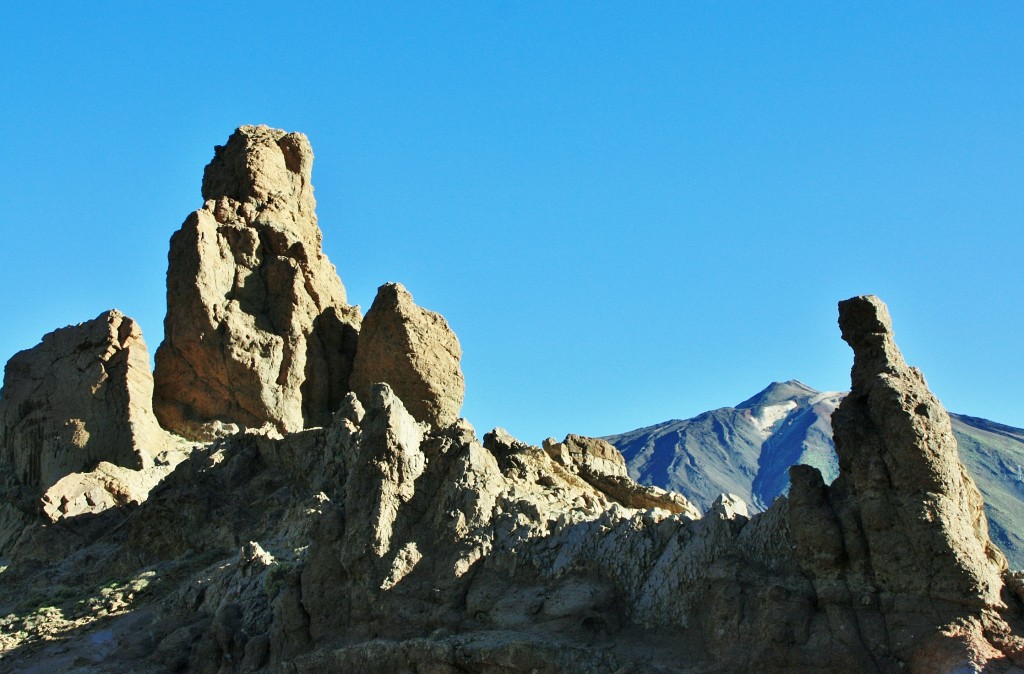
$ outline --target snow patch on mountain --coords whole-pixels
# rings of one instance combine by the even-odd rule
[[[790,412],[799,406],[795,401],[787,401],[782,403],[773,405],[767,405],[751,412],[751,421],[754,425],[765,438],[769,437],[777,427],[779,423],[785,419]]]

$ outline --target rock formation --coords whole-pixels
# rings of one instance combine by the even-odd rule
[[[996,610],[1004,609],[1003,577],[1007,569],[1004,556],[989,540],[981,496],[959,459],[949,417],[927,387],[920,371],[907,366],[894,340],[888,309],[877,297],[865,296],[840,302],[840,323],[843,339],[853,348],[852,389],[832,417],[841,475],[827,488],[816,468],[796,466],[791,470],[790,523],[801,568],[813,581],[819,600],[828,603],[828,624],[834,634],[854,627],[869,658],[883,671],[895,671],[908,662],[912,671],[929,671],[934,664],[923,644],[939,632],[974,626],[978,634],[991,629]],[[942,647],[958,660],[984,666],[990,656],[978,653],[996,650],[983,639],[972,642],[950,637]]]
[[[184,457],[182,452],[172,455],[177,461],[163,461],[156,465],[137,470],[126,468],[102,461],[91,471],[70,473],[62,477],[44,493],[41,500],[44,514],[52,522],[87,514],[97,514],[108,509],[140,504],[145,501],[153,487],[169,474]]]
[[[862,495],[859,520],[872,557],[874,577],[882,591],[925,594],[937,599],[994,607],[1000,605],[1001,575],[1006,569],[1006,560],[990,541],[981,495],[958,457],[948,414],[927,387],[921,371],[908,367],[894,341],[888,311],[877,297],[858,297],[840,303],[840,321],[843,337],[854,350],[851,391],[832,418],[843,483],[837,486]]]
[[[362,325],[351,380],[351,389],[361,396],[366,395],[373,383],[387,383],[394,391],[417,420],[439,428],[456,422],[464,398],[465,384],[459,363],[462,351],[458,340],[442,316],[417,306],[409,292],[400,284],[389,283],[380,287]]]
[[[604,440],[571,434],[559,443],[550,438],[544,442],[544,449],[550,458],[581,478],[591,486],[625,506],[638,509],[661,508],[673,513],[685,515],[693,519],[700,518],[700,510],[679,494],[656,487],[640,485],[629,478],[624,457],[614,446]]]
[[[210,438],[234,426],[257,427],[269,422],[284,433],[327,423],[347,390],[360,320],[358,309],[347,305],[345,291],[335,270],[322,251],[311,181],[313,154],[306,136],[258,126],[242,126],[217,151],[205,171],[202,190],[204,206],[189,216],[170,242],[165,337],[156,354],[154,409],[163,427],[193,439]]]
[[[854,349],[853,389],[834,416],[840,476],[828,487],[815,467],[795,466],[790,496],[751,516],[740,498],[727,494],[713,500],[703,518],[684,496],[633,483],[622,456],[606,441],[574,435],[535,448],[496,428],[479,441],[470,423],[457,417],[463,394],[458,342],[441,317],[418,308],[400,285],[382,286],[360,334],[350,381],[343,363],[357,315],[344,306],[339,284],[318,285],[328,267],[313,233],[308,147],[302,137],[244,126],[216,156],[203,183],[208,202],[174,238],[167,340],[162,350],[164,422],[196,437],[236,423],[246,429],[193,447],[179,465],[161,454],[167,476],[155,487],[109,462],[57,481],[44,504],[50,520],[24,517],[23,494],[0,474],[0,668],[6,671],[157,672],[591,672],[939,673],[1024,671],[1024,578],[1010,574],[988,537],[980,496],[958,460],[948,418],[918,372],[902,362],[884,306],[874,297],[841,303],[842,335]],[[36,355],[19,354],[9,366],[3,394],[4,456],[27,482],[39,485],[79,465],[66,458],[92,450],[103,420],[136,433],[133,384],[147,373],[135,324],[115,314],[47,336]],[[159,445],[132,434],[127,459],[147,463],[139,444]],[[318,316],[336,321],[317,333]]]
[[[686,494],[698,507],[706,510],[720,493],[733,492],[748,502],[754,512],[764,510],[779,496],[789,493],[789,467],[800,463],[817,467],[827,485],[839,475],[839,464],[832,435],[831,416],[847,392],[820,392],[797,381],[775,382],[750,399],[736,405],[705,412],[687,420],[676,419],[605,438],[624,454],[630,476],[639,482]],[[960,457],[983,497],[991,540],[1003,551],[1012,569],[1024,569],[1024,532],[1017,523],[1024,521],[1024,492],[1021,488],[1024,462],[1024,430],[979,418],[949,413]]]
[[[46,334],[39,345],[14,355],[7,364],[0,399],[0,462],[10,467],[16,480],[38,496],[66,474],[93,470],[102,460],[131,470],[153,466],[153,457],[168,448],[169,438],[159,426],[151,408],[153,385],[148,352],[137,322],[113,309],[90,321]]]

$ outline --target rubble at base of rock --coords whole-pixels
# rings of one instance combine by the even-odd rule
[[[308,176],[312,154],[304,136],[245,126],[217,153],[204,178],[205,205],[191,224],[222,244],[227,266],[209,266],[200,253],[194,289],[178,274],[169,274],[168,302],[180,302],[157,373],[192,339],[220,320],[222,339],[191,351],[188,374],[157,374],[157,415],[139,395],[153,392],[141,337],[133,321],[115,312],[47,337],[36,354],[24,351],[9,363],[0,406],[5,470],[0,491],[0,670],[107,672],[681,672],[1024,672],[1024,585],[989,539],[980,495],[959,461],[946,412],[897,349],[887,309],[876,297],[857,297],[839,304],[842,335],[854,350],[853,388],[833,417],[841,475],[829,486],[813,467],[793,467],[790,494],[752,517],[741,498],[723,493],[703,515],[682,495],[633,483],[616,448],[601,440],[577,435],[531,447],[498,427],[482,437],[458,414],[464,392],[458,340],[442,317],[415,306],[404,287],[386,284],[362,324],[332,279],[323,295],[291,282],[324,269]],[[55,368],[80,367],[59,390],[27,393],[18,377],[47,378],[45,359]],[[62,429],[84,419],[70,453],[29,428]],[[263,283],[260,313],[231,308],[248,283]],[[280,285],[253,279],[276,264],[287,270]],[[99,430],[127,442],[92,447]],[[295,361],[303,356],[330,380],[318,380]],[[191,443],[146,423],[158,417]],[[93,386],[96,403],[81,411]],[[326,314],[323,332],[309,327]]]

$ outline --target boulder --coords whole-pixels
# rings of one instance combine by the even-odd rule
[[[153,466],[153,457],[167,448],[171,438],[158,425],[151,406],[153,387],[148,351],[137,322],[113,309],[87,322],[57,330],[44,336],[39,345],[14,355],[6,365],[3,388],[0,392],[0,461],[11,469],[18,482],[40,494],[68,474],[93,470],[102,460],[124,468],[141,469]]]
[[[164,340],[156,354],[154,409],[162,426],[191,439],[207,439],[233,426],[258,427],[268,422],[284,433],[327,424],[347,390],[360,320],[359,307],[350,307],[336,270],[323,253],[311,181],[312,151],[306,136],[259,126],[242,126],[218,149],[205,171],[202,190],[205,206],[191,214],[171,240],[167,281],[167,309]]]
[[[417,306],[411,295],[401,284],[389,283],[381,286],[363,322],[351,378],[351,387],[361,398],[368,394],[372,384],[387,383],[416,420],[438,427],[451,426],[458,418],[465,392],[465,384],[459,362],[462,352],[458,339],[443,316]]]

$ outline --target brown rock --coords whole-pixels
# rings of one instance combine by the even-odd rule
[[[888,310],[876,296],[862,296],[839,303],[842,337],[853,348],[852,390],[831,417],[841,475],[827,488],[818,470],[804,465],[791,468],[790,525],[799,566],[811,580],[833,641],[828,658],[860,660],[856,668],[895,671],[912,662],[911,671],[958,671],[959,664],[982,667],[996,646],[988,644],[975,627],[988,613],[1005,608],[1001,597],[1006,560],[989,539],[981,495],[960,461],[948,414],[927,387],[922,372],[907,365],[895,343]],[[846,643],[837,636],[854,629],[860,636],[861,644]],[[992,625],[1006,625],[990,615]]]
[[[345,291],[335,269],[323,253],[311,182],[312,151],[305,136],[259,126],[242,126],[217,151],[205,171],[202,191],[206,204],[190,216],[171,240],[168,274],[168,304],[164,340],[156,354],[154,409],[164,427],[194,439],[208,439],[224,423],[256,428],[269,421],[282,432],[327,424],[347,390],[360,319],[358,308],[347,306]]]
[[[350,476],[346,485],[346,508],[352,524],[348,527],[344,558],[353,568],[381,558],[392,550],[393,529],[400,508],[414,497],[416,482],[425,468],[426,461],[420,446],[425,428],[406,410],[401,401],[385,383],[372,386],[367,398],[367,409],[361,424],[361,438],[354,452]]]
[[[67,474],[93,470],[102,460],[124,468],[140,469],[152,466],[154,456],[165,449],[170,439],[159,426],[151,408],[153,384],[148,352],[137,322],[113,309],[88,322],[57,330],[44,336],[40,344],[13,356],[6,366],[3,389],[0,393],[0,462],[10,466],[18,482],[41,493]]]
[[[0,471],[0,607],[0,653],[13,655],[22,670],[64,671],[85,661],[106,671],[246,671],[759,672],[774,673],[1023,671],[1024,579],[1009,573],[989,539],[978,493],[959,462],[947,415],[894,345],[888,313],[876,297],[855,298],[841,304],[842,334],[854,349],[853,390],[833,417],[841,474],[828,486],[814,467],[794,466],[790,494],[750,517],[742,500],[723,494],[701,519],[682,496],[634,484],[618,451],[605,441],[573,435],[535,448],[496,428],[479,443],[469,422],[456,419],[463,392],[458,343],[442,317],[416,307],[401,285],[382,286],[358,342],[349,392],[347,364],[358,320],[320,251],[308,179],[311,154],[302,136],[245,126],[217,154],[204,180],[205,205],[173,239],[168,340],[162,349],[164,420],[200,437],[227,423],[261,426],[193,450],[171,471],[171,459],[145,451],[167,439],[148,410],[148,362],[136,325],[116,312],[48,336],[39,347],[11,359],[0,403],[0,455],[14,470]],[[43,497],[49,523],[24,505],[51,475],[65,475]],[[158,577],[163,589],[148,594],[143,584],[115,592],[107,578]],[[138,503],[126,517],[71,517],[126,503]],[[129,611],[139,620],[118,629],[110,614]],[[281,433],[331,417],[330,427]]]
[[[42,499],[44,514],[53,522],[69,517],[73,517],[87,513],[98,513],[108,509],[132,504],[137,505],[145,501],[150,491],[170,469],[163,470],[159,467],[137,470],[128,469],[101,461],[94,470],[86,473],[71,473],[63,477],[47,490]]]
[[[682,514],[690,519],[700,519],[700,511],[682,495],[653,486],[641,485],[629,478],[624,457],[613,445],[601,439],[570,434],[560,443],[548,438],[544,444],[544,450],[552,460],[578,475],[588,484],[614,501],[631,508],[641,509],[660,508],[676,514]]]
[[[960,603],[998,605],[1005,559],[990,541],[980,492],[960,461],[948,414],[926,385],[922,372],[907,365],[894,341],[888,310],[876,296],[855,297],[840,303],[840,325],[844,339],[853,349],[852,390],[833,415],[836,448],[844,480],[857,499],[863,531],[872,559],[875,580],[884,591],[912,593]]]
[[[389,283],[380,287],[373,303],[365,318],[360,334],[351,380],[351,389],[362,397],[368,393],[371,384],[387,383],[416,419],[436,427],[448,426],[456,421],[464,398],[465,384],[459,363],[462,351],[456,336],[442,316],[417,306],[411,295],[401,284]]]

